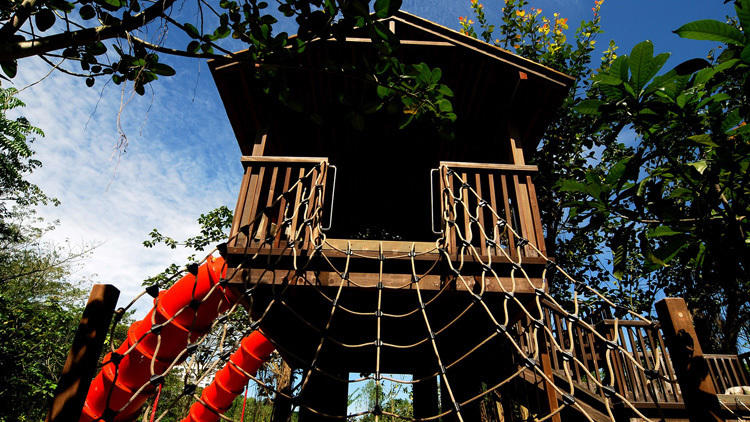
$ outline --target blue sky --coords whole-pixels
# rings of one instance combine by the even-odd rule
[[[24,114],[48,135],[34,145],[45,166],[33,174],[33,180],[49,193],[63,201],[60,207],[40,209],[40,214],[50,219],[60,219],[60,226],[47,236],[50,241],[98,245],[76,276],[114,284],[123,290],[122,299],[127,301],[138,291],[141,280],[158,272],[171,262],[182,262],[188,251],[159,249],[147,250],[140,244],[154,226],[179,239],[197,232],[196,216],[220,205],[234,206],[241,177],[240,153],[218,95],[205,63],[184,59],[163,59],[177,69],[178,76],[157,81],[143,98],[99,80],[94,89],[86,89],[82,80],[55,73],[22,92],[21,97],[27,104]],[[600,36],[598,46],[602,48],[613,38],[620,47],[619,53],[626,53],[638,42],[648,38],[653,41],[657,52],[670,51],[674,54],[667,65],[672,66],[686,59],[704,55],[712,44],[680,39],[671,32],[683,23],[702,18],[722,19],[733,11],[720,0],[606,0],[602,9],[604,34]],[[429,1],[405,0],[403,9],[454,29],[458,27],[458,17],[470,15],[469,1]],[[541,8],[547,16],[556,11],[568,19],[572,31],[582,19],[590,18],[593,0],[545,0],[532,2],[529,6]],[[19,75],[14,82],[19,89],[38,80],[47,73],[48,65],[32,59],[21,62]],[[484,5],[490,19],[499,13],[502,1],[486,1]],[[123,154],[115,147],[120,139],[118,126],[127,135],[127,147]],[[188,19],[191,10],[187,7],[174,13]],[[178,47],[187,43],[182,39],[172,39]]]

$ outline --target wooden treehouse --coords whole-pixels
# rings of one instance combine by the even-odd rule
[[[210,67],[240,147],[244,169],[227,255],[233,284],[239,290],[254,289],[246,306],[290,366],[301,370],[309,377],[300,399],[318,411],[300,410],[301,421],[330,420],[323,415],[347,415],[347,381],[355,374],[410,374],[413,378],[413,417],[424,418],[450,411],[443,419],[473,421],[486,412],[490,396],[493,411],[512,421],[511,409],[520,407],[538,415],[553,413],[551,420],[584,420],[580,408],[595,421],[609,420],[609,404],[618,420],[645,417],[686,420],[685,401],[658,325],[634,319],[616,321],[610,314],[591,319],[594,333],[544,297],[543,271],[549,268],[534,181],[537,168],[526,161],[573,81],[569,76],[415,16],[400,11],[387,22],[400,40],[400,59],[442,68],[442,80],[455,91],[456,139],[442,139],[430,126],[416,123],[401,130],[398,114],[367,111],[378,99],[372,82],[326,71],[326,67],[351,65],[374,54],[369,38],[354,33],[344,41],[318,40],[292,62],[249,65],[247,60],[211,61]],[[709,356],[714,393],[722,393],[727,386],[748,384],[745,366],[737,356]],[[274,67],[280,88],[289,89],[301,103],[290,105],[261,89],[254,76],[264,66]],[[517,370],[522,374],[495,394],[471,400]],[[487,315],[490,308],[501,315],[508,304],[503,329]],[[521,360],[513,345],[535,353],[536,361]],[[568,375],[565,364],[572,359],[578,361]],[[293,403],[277,400],[290,411]],[[516,341],[506,341],[505,329]],[[545,377],[561,387],[551,388]]]

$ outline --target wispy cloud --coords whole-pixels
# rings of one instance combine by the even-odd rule
[[[126,152],[120,156],[114,148],[118,139],[116,122],[120,106],[120,88],[112,85],[101,89],[86,89],[83,80],[56,73],[20,94],[28,106],[22,112],[47,135],[35,143],[36,155],[45,165],[31,176],[47,193],[62,200],[60,207],[40,209],[40,214],[49,220],[60,219],[60,226],[47,235],[49,240],[60,242],[67,239],[75,243],[102,243],[85,263],[85,271],[97,281],[114,284],[122,290],[121,301],[131,299],[145,277],[156,274],[171,262],[180,262],[187,254],[182,250],[146,249],[141,244],[152,227],[180,239],[197,232],[196,216],[220,205],[233,206],[241,177],[240,152],[209,74],[204,66],[197,84],[195,71],[154,83],[155,94],[136,98],[123,110],[122,123],[129,140]],[[47,73],[45,63],[25,61],[21,63],[18,86],[31,82]]]

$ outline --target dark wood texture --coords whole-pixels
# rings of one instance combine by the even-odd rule
[[[64,366],[46,420],[48,422],[60,422],[77,421],[81,413],[91,381],[96,372],[98,359],[109,327],[120,292],[114,286],[106,284],[95,284],[92,289]]]

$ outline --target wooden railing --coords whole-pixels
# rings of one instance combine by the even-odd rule
[[[703,354],[708,366],[715,389],[718,394],[724,394],[729,387],[746,386],[750,385],[746,367],[740,359],[738,355],[724,354]]]
[[[322,186],[315,187],[320,172],[326,169],[318,165],[322,162],[327,162],[327,158],[301,157],[243,156],[242,161],[245,171],[236,207],[230,236],[239,235],[227,245],[231,248],[244,248],[273,237],[271,248],[283,247],[289,240],[290,234],[297,233],[304,221],[312,216],[316,195],[325,195],[325,173],[322,179]],[[292,191],[274,206],[274,200],[281,194],[290,190],[295,182],[312,172],[311,176],[303,179],[300,186]],[[300,206],[305,192],[313,195],[306,206]],[[299,247],[305,250],[309,245],[309,234]],[[295,214],[293,210],[299,207],[301,211]]]
[[[598,327],[601,333],[611,340],[617,335],[619,344],[623,349],[614,353],[615,384],[617,391],[637,405],[649,405],[656,402],[660,404],[677,403],[684,403],[677,381],[677,377],[663,338],[661,330],[647,322],[639,320],[619,320],[615,329],[615,320],[603,320]],[[652,378],[649,386],[647,382],[649,375],[646,371],[655,369],[657,355],[659,360],[659,372],[650,374]],[[632,362],[634,360],[639,363],[642,369]],[[626,352],[633,359],[625,356]]]
[[[479,200],[473,195],[461,195],[462,183],[470,185],[485,202],[510,226],[521,236],[545,253],[544,239],[536,193],[532,179],[532,174],[537,171],[537,167],[528,165],[492,164],[455,162],[441,162],[440,188],[442,193],[447,181],[447,186],[457,198],[462,198],[464,207],[458,204],[456,208],[458,215],[454,216],[456,225],[448,228],[449,243],[454,254],[457,250],[456,226],[482,255],[505,256],[498,248],[504,248],[506,253],[517,261],[517,238],[510,236],[505,228],[498,224],[498,218],[486,207],[479,207],[478,222],[486,230],[486,238],[499,240],[498,247],[488,245],[475,224],[471,224],[471,218],[467,209],[473,213],[477,208]],[[521,248],[522,257],[538,257],[536,253],[529,245]],[[441,201],[441,212],[445,210],[445,201]],[[446,174],[448,168],[456,175]]]
[[[638,408],[654,407],[654,402],[671,407],[684,405],[673,366],[664,342],[661,331],[658,327],[641,320],[619,320],[617,326],[618,335],[617,344],[621,347],[611,352],[615,390]],[[556,342],[567,351],[571,347],[570,340],[572,334],[573,343],[572,356],[582,364],[570,362],[571,376],[577,391],[583,400],[589,399],[589,403],[604,402],[606,393],[598,385],[610,385],[610,375],[606,359],[607,343],[577,322],[571,323],[563,312],[549,302],[544,301],[542,306],[545,322],[550,329]],[[559,385],[567,387],[567,376],[565,370],[564,361],[567,357],[549,341],[550,365]],[[609,340],[615,340],[615,325],[613,320],[607,319],[596,324],[596,331]],[[531,352],[529,345],[530,325],[519,320],[516,326],[521,346]],[[658,348],[659,370],[649,374],[645,372],[654,368]],[[647,380],[649,375],[653,376],[649,387]],[[637,361],[642,368],[632,362]]]

